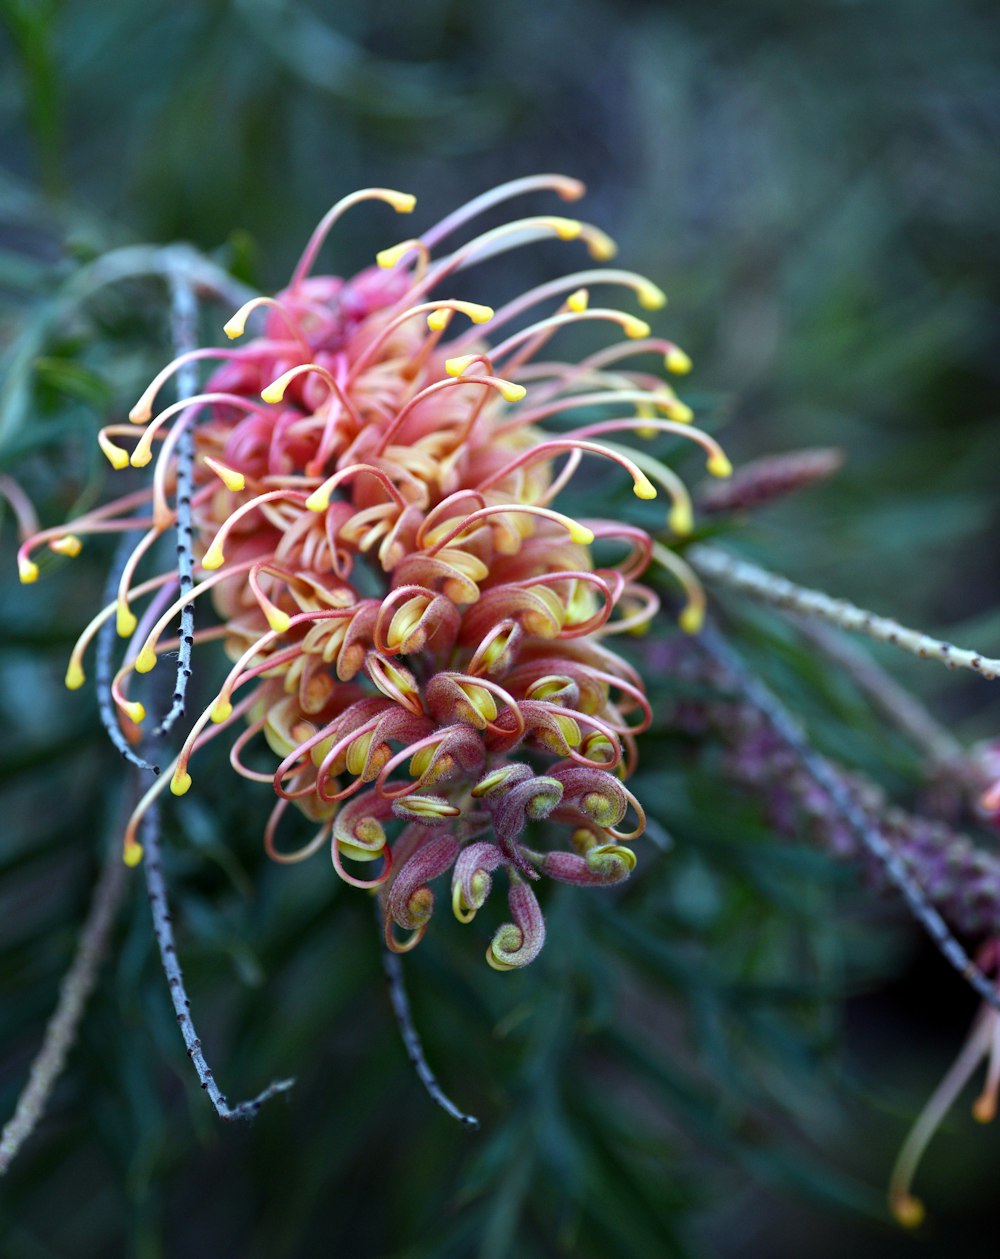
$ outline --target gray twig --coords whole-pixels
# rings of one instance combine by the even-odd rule
[[[98,633],[95,662],[95,682],[100,719],[110,741],[124,758],[139,769],[159,775],[159,766],[144,758],[130,746],[121,729],[118,714],[112,698],[113,658],[116,636],[114,619],[105,622]],[[122,538],[116,552],[105,588],[104,603],[115,601],[119,579],[135,543],[135,533],[126,533]]]
[[[400,957],[382,945],[383,965],[387,981],[390,1001],[407,1055],[427,1093],[438,1106],[460,1123],[471,1130],[477,1130],[480,1125],[478,1118],[461,1110],[445,1093],[425,1057],[421,1040],[414,1024],[405,986]],[[376,914],[380,929],[382,925],[380,907],[376,899]]]
[[[886,717],[926,755],[933,766],[961,772],[968,764],[969,759],[964,747],[950,732],[941,725],[918,699],[903,687],[870,656],[826,625],[796,614],[791,618],[801,634],[827,657],[846,671],[860,689]]]
[[[28,1083],[19,1097],[14,1114],[0,1134],[0,1175],[5,1174],[23,1144],[36,1127],[45,1110],[52,1091],[63,1069],[68,1052],[75,1040],[79,1024],[88,999],[93,989],[111,930],[126,886],[128,871],[116,846],[110,846],[99,880],[94,890],[88,915],[79,937],[73,961],[61,984],[57,1006],[47,1026],[42,1045],[31,1066]]]
[[[885,837],[872,823],[833,767],[812,747],[801,729],[774,694],[748,670],[736,652],[713,626],[707,624],[696,639],[701,650],[732,677],[733,684],[770,725],[777,735],[794,753],[803,769],[822,790],[861,845],[880,863],[887,876],[904,898],[914,916],[931,937],[945,958],[967,981],[984,1001],[995,1010],[1000,1011],[1000,994],[958,942],[907,866]]]
[[[186,413],[176,420],[182,427],[177,443],[176,466],[176,506],[175,510],[176,558],[179,581],[179,595],[183,600],[194,586],[192,506],[195,442],[193,421],[186,423]],[[181,273],[169,273],[171,300],[171,333],[174,351],[177,356],[197,348],[197,301],[190,280]],[[166,734],[184,710],[187,686],[190,678],[194,628],[194,600],[188,600],[181,608],[177,672],[171,705],[154,732],[158,735]],[[191,396],[197,390],[197,370],[194,362],[188,362],[177,371],[177,392],[179,400]]]
[[[188,1054],[196,1070],[200,1082],[219,1116],[226,1121],[252,1118],[266,1100],[292,1087],[293,1079],[275,1081],[254,1098],[231,1106],[221,1091],[208,1064],[194,1025],[176,950],[161,858],[159,806],[154,802],[142,821],[142,840],[145,854],[143,862],[156,939],[174,1008]],[[176,421],[184,426],[177,441],[175,528],[179,594],[183,598],[194,586],[192,502],[195,452],[194,426],[183,413]],[[184,269],[166,269],[171,298],[171,336],[176,356],[197,348],[197,299],[192,275]],[[187,685],[190,678],[194,628],[193,600],[182,606],[180,617],[178,664],[171,705],[146,745],[154,749],[184,710]],[[177,371],[177,390],[180,400],[190,396],[197,391],[197,368],[190,362]]]
[[[181,966],[178,960],[161,861],[159,812],[155,803],[146,814],[142,825],[143,865],[157,942],[172,1001],[188,1054],[196,1070],[200,1083],[221,1119],[231,1121],[253,1118],[265,1101],[293,1087],[294,1079],[276,1080],[254,1098],[231,1106],[221,1091],[207,1062],[190,1013],[190,1002],[186,993]]]
[[[919,657],[938,660],[950,668],[968,669],[989,680],[1000,678],[1000,661],[972,650],[962,648],[906,627],[891,619],[877,615],[844,600],[833,598],[823,592],[803,587],[713,546],[694,544],[686,549],[684,556],[700,574],[762,601],[802,615],[817,617],[837,625],[843,629],[863,633],[878,641],[889,643]]]

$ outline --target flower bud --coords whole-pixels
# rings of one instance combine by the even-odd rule
[[[438,833],[433,835],[406,860],[392,881],[385,902],[386,915],[405,929],[414,931],[424,927],[432,914],[435,900],[433,892],[427,884],[447,871],[454,863],[458,850],[458,842],[448,833]]]
[[[486,953],[486,961],[495,970],[504,971],[525,966],[535,959],[543,946],[545,938],[545,924],[539,905],[531,888],[515,875],[508,895],[508,903],[514,921],[499,927]]]
[[[452,880],[452,902],[454,915],[463,923],[470,922],[480,908],[485,904],[492,887],[491,875],[505,860],[504,853],[495,845],[485,840],[467,845],[460,853],[455,864]]]

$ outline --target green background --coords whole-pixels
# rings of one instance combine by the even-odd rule
[[[995,4],[915,0],[724,3],[287,3],[282,0],[94,4],[0,0],[0,336],[6,352],[0,469],[17,474],[50,524],[105,490],[92,436],[168,355],[163,295],[154,283],[127,285],[55,323],[51,304],[80,263],[124,243],[188,240],[264,291],[280,286],[323,209],[353,188],[380,183],[418,194],[414,230],[499,180],[559,170],[588,181],[582,213],[619,240],[622,264],[650,274],[671,296],[655,327],[687,348],[697,367],[680,391],[737,462],[775,450],[835,444],[848,455],[838,479],[746,526],[745,551],[794,578],[1000,655],[996,551],[1000,19]],[[136,888],[50,1114],[0,1190],[0,1253],[9,1257],[438,1256],[798,1256],[995,1255],[997,1137],[958,1108],[929,1155],[918,1185],[931,1217],[918,1237],[903,1236],[884,1216],[881,1191],[906,1126],[958,1047],[975,1004],[893,903],[868,896],[851,870],[770,834],[754,804],[720,786],[717,762],[661,725],[646,738],[638,787],[675,843],[668,854],[646,844],[635,877],[618,893],[546,888],[549,944],[526,973],[497,977],[481,964],[483,939],[440,915],[406,967],[417,1021],[445,1087],[484,1124],[470,1136],[433,1108],[410,1073],[387,1008],[370,908],[323,864],[270,868],[259,847],[268,793],[232,790],[224,767],[208,771],[166,823],[181,950],[209,1059],[232,1095],[294,1073],[298,1085],[245,1130],[220,1126],[192,1079],[157,966],[144,896]],[[125,775],[93,721],[93,694],[62,691],[65,654],[98,599],[108,552],[96,546],[33,589],[15,585],[10,517],[3,519],[0,673],[2,811],[0,1099],[11,1110],[69,958],[103,847],[119,826]],[[776,621],[727,601],[731,631],[824,747],[913,803],[922,766],[840,679]],[[878,653],[953,729],[971,740],[996,732],[998,706],[985,682]],[[376,208],[351,212],[322,255],[329,268],[348,275],[411,228]],[[564,245],[514,255],[470,277],[467,296],[496,302],[567,265]],[[649,678],[657,709],[668,712],[673,680]]]

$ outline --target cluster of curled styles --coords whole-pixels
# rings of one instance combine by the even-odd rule
[[[66,682],[81,685],[83,651],[102,623],[113,618],[129,645],[110,687],[123,732],[136,743],[145,708],[128,693],[180,640],[165,637],[184,607],[208,593],[221,625],[193,633],[194,641],[222,637],[233,666],[206,710],[194,722],[173,765],[142,799],[126,831],[124,860],[140,862],[139,821],[165,783],[179,796],[189,789],[191,756],[211,737],[238,724],[230,762],[245,779],[271,783],[278,798],[266,829],[266,851],[278,862],[300,861],[329,843],[336,872],[353,886],[380,890],[388,948],[404,952],[420,941],[435,907],[432,883],[451,870],[452,910],[465,923],[483,906],[499,870],[508,878],[511,921],[496,931],[485,956],[499,971],[528,964],[544,943],[544,924],[532,887],[541,875],[580,885],[613,885],[629,876],[645,817],[625,783],[636,764],[635,740],[652,718],[640,676],[605,644],[613,635],[643,629],[658,610],[657,596],[639,580],[653,557],[670,568],[686,591],[681,627],[696,630],[704,597],[684,562],[641,529],[610,519],[573,520],[550,505],[588,455],[625,474],[642,500],[667,492],[673,534],[691,530],[691,501],[676,474],[656,457],[602,440],[623,434],[682,436],[702,446],[711,474],[729,475],[729,461],[659,374],[623,365],[635,355],[657,355],[673,373],[690,369],[686,355],[635,315],[590,301],[590,287],[623,286],[648,310],[666,301],[655,284],[631,272],[596,265],[534,288],[497,310],[445,294],[464,268],[546,237],[583,243],[598,264],[615,252],[604,232],[571,218],[545,215],[517,219],[442,253],[438,246],[483,212],[523,192],[550,191],[571,202],[584,192],[576,180],[543,175],[512,182],[482,195],[423,234],[382,251],[373,267],[348,280],[310,273],[330,226],[354,203],[372,199],[409,214],[413,197],[380,187],[345,197],[320,222],[284,292],[248,302],[224,327],[237,340],[252,312],[262,307],[263,334],[238,347],[193,349],[162,369],[123,423],[103,429],[99,444],[115,468],[155,463],[151,485],[60,529],[37,533],[21,551],[22,580],[38,576],[31,552],[41,544],[72,554],[88,532],[140,529],[141,537],[122,569],[117,596],[88,627],[73,653]],[[197,452],[190,498],[196,579],[186,590],[174,570],[138,581],[139,567],[184,506],[178,453],[186,437]],[[561,329],[597,320],[617,334],[614,343],[572,364],[541,355]],[[204,362],[214,365],[201,391],[158,409],[161,389],[174,374]],[[283,849],[276,832],[290,804],[319,828],[297,852]],[[601,408],[613,418],[547,432],[582,408]],[[262,738],[278,763],[265,774],[247,748]],[[590,548],[597,542],[611,566],[598,566]]]

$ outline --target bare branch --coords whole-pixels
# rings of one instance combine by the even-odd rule
[[[1000,994],[961,946],[907,865],[868,816],[831,764],[812,747],[802,730],[773,693],[747,669],[735,651],[712,625],[706,625],[695,641],[704,654],[728,674],[733,685],[750,705],[756,709],[795,756],[802,768],[822,790],[856,839],[881,866],[892,883],[902,895],[914,916],[932,938],[946,960],[958,971],[989,1006],[1000,1012]]]
[[[892,722],[928,759],[933,767],[950,769],[961,774],[968,766],[969,758],[963,744],[944,728],[917,698],[903,687],[865,652],[824,624],[795,615],[792,620],[801,634],[829,659],[842,668],[885,717]]]
[[[194,427],[181,415],[176,422],[182,425],[177,444],[176,467],[176,506],[175,511],[176,559],[179,581],[179,597],[184,600],[194,586],[192,503],[195,450]],[[180,274],[171,273],[168,278],[171,292],[171,332],[175,357],[197,349],[197,301],[190,282]],[[166,734],[184,710],[187,686],[190,678],[194,628],[194,600],[183,603],[180,616],[178,663],[171,705],[155,731],[157,735]],[[194,362],[188,362],[178,370],[176,379],[178,399],[191,396],[197,389],[197,370]]]
[[[100,629],[96,643],[95,679],[99,716],[108,738],[121,755],[140,770],[158,775],[160,771],[159,767],[142,756],[131,747],[121,730],[118,713],[112,698],[112,685],[114,673],[113,656],[116,639],[115,622],[109,619]],[[110,603],[116,599],[120,576],[131,554],[135,541],[135,533],[124,534],[116,551],[105,588],[104,603]]]
[[[52,1091],[63,1070],[67,1055],[74,1042],[87,1001],[94,987],[110,934],[127,882],[128,870],[121,860],[117,845],[111,845],[108,850],[99,880],[94,890],[86,921],[79,936],[74,960],[62,981],[57,1006],[47,1026],[42,1045],[31,1066],[28,1083],[19,1097],[14,1114],[0,1134],[0,1175],[5,1174],[23,1144],[31,1134],[43,1115]]]
[[[699,573],[759,600],[803,615],[819,617],[844,629],[863,633],[878,641],[890,643],[919,657],[939,660],[948,667],[968,669],[991,681],[1000,677],[1000,659],[990,658],[978,652],[958,647],[857,607],[847,601],[833,598],[822,592],[803,587],[753,564],[738,559],[712,546],[697,544],[686,548],[685,557]]]
[[[293,1087],[294,1079],[276,1080],[254,1098],[231,1106],[221,1091],[207,1062],[190,1013],[190,1004],[185,989],[182,970],[178,960],[161,861],[159,812],[154,803],[143,819],[142,841],[145,855],[143,864],[153,919],[155,934],[172,1001],[188,1054],[197,1072],[200,1082],[220,1117],[227,1121],[253,1118],[265,1101]]]
[[[477,1130],[480,1126],[478,1118],[459,1109],[444,1092],[426,1059],[420,1038],[414,1025],[405,986],[400,957],[383,946],[382,955],[390,1001],[408,1057],[427,1093],[446,1113],[470,1130]],[[381,932],[382,923],[380,908],[376,900],[376,914]]]

